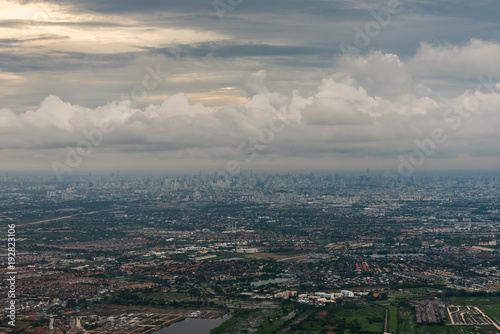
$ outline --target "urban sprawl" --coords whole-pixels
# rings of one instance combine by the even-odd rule
[[[2,224],[2,319],[0,333],[153,333],[190,319],[221,321],[210,333],[329,333],[500,333],[500,175],[496,173],[459,174],[416,174],[410,177],[389,178],[375,173],[265,173],[240,170],[237,174],[206,173],[184,176],[130,176],[116,172],[105,175],[66,176],[62,181],[52,176],[0,175],[0,220]],[[15,250],[7,245],[15,239]]]

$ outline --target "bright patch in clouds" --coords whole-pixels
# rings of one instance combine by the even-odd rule
[[[85,14],[72,14],[66,7],[51,3],[39,2],[31,2],[23,5],[13,2],[1,1],[0,6],[2,13],[2,19],[19,21],[12,27],[0,27],[0,38],[9,38],[24,40],[23,47],[28,48],[48,47],[52,50],[71,52],[93,52],[98,53],[121,52],[132,52],[139,51],[145,47],[159,47],[175,43],[187,44],[208,41],[225,40],[228,36],[220,33],[181,28],[152,27],[142,26],[142,22],[130,18],[126,20],[119,16],[113,15]],[[118,26],[105,27],[107,22],[122,23]]]

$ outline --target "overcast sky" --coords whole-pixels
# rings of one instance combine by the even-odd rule
[[[405,164],[416,170],[441,169],[495,169],[500,164],[500,39],[500,5],[497,1],[423,0],[356,1],[320,0],[188,0],[180,1],[158,0],[100,0],[0,1],[0,171],[29,170],[53,171],[54,166],[74,175],[94,170],[167,171],[189,170],[264,169],[397,169]]]

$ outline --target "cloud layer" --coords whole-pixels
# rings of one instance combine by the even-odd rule
[[[218,109],[191,102],[184,92],[171,95],[160,104],[138,108],[132,99],[112,102],[95,108],[90,108],[69,103],[54,95],[47,96],[37,108],[19,114],[7,109],[0,109],[0,149],[33,150],[48,150],[75,147],[87,138],[84,134],[99,129],[102,120],[113,123],[113,131],[104,135],[103,142],[94,150],[128,154],[160,153],[164,158],[181,156],[198,160],[214,159],[253,162],[252,151],[258,153],[261,160],[334,157],[339,158],[381,157],[394,159],[399,154],[406,155],[419,148],[416,143],[430,139],[434,130],[440,128],[448,140],[440,144],[430,158],[455,158],[461,155],[498,157],[500,94],[492,78],[484,77],[482,84],[479,80],[467,90],[448,98],[435,93],[421,81],[422,73],[411,73],[425,62],[435,63],[437,53],[460,52],[459,63],[470,68],[471,73],[480,74],[483,67],[474,68],[478,55],[466,49],[477,47],[477,41],[472,41],[462,48],[422,45],[414,58],[404,62],[396,55],[376,51],[366,55],[341,59],[335,76],[323,79],[312,94],[305,96],[296,90],[288,94],[273,92],[266,87],[266,72],[262,70],[249,75],[243,85],[249,96],[246,102]],[[434,70],[446,73],[457,64],[453,62],[443,63]],[[497,48],[489,45],[484,52],[493,52]]]
[[[243,1],[221,16],[210,1],[106,1],[0,0],[0,86],[0,154],[2,169],[49,168],[52,161],[64,161],[69,146],[74,148],[85,140],[85,131],[96,131],[103,120],[111,121],[113,129],[85,160],[81,168],[152,168],[160,170],[167,166],[224,168],[227,161],[234,160],[253,166],[272,168],[302,166],[307,170],[312,161],[321,168],[363,166],[391,167],[400,155],[408,156],[438,129],[442,130],[448,140],[437,146],[425,164],[472,167],[476,165],[496,167],[500,159],[497,147],[499,98],[496,83],[499,78],[500,45],[498,38],[500,5],[490,0],[471,4],[465,1],[436,0],[432,2],[400,0],[400,10],[366,39],[357,56],[345,57],[340,44],[356,44],[359,32],[377,25],[375,12],[380,13],[388,8],[389,1],[258,0]],[[156,68],[163,72],[160,84],[150,70]]]
[[[332,68],[342,53],[340,43],[353,44],[357,28],[362,29],[375,19],[371,12],[387,9],[388,1],[351,1],[295,0],[287,1],[267,0],[243,1],[224,14],[222,21],[211,1],[106,1],[0,0],[0,86],[9,88],[0,91],[2,106],[18,111],[34,108],[48,95],[53,94],[77,104],[94,107],[105,104],[133,88],[145,66],[160,63],[180,80],[166,86],[143,102],[159,104],[168,96],[180,92],[186,93],[192,101],[215,107],[226,106],[241,103],[246,93],[240,89],[221,91],[221,87],[235,87],[249,73],[265,69],[274,76],[269,85],[271,90],[285,92],[294,88],[311,93],[322,78],[336,72]],[[429,60],[415,56],[414,72],[432,76],[446,59],[454,59],[456,71],[450,69],[447,74],[456,79],[433,89],[447,90],[449,85],[458,86],[463,90],[469,87],[471,74],[480,66],[484,69],[494,64],[495,46],[498,37],[500,5],[490,1],[469,4],[462,1],[457,4],[446,0],[432,2],[400,0],[402,10],[362,49],[363,55],[375,50],[396,54],[405,61],[412,56],[423,40],[421,50],[428,48],[436,52],[436,64],[422,68]],[[461,68],[465,50],[481,55],[486,52],[492,56],[476,64],[474,70]],[[370,83],[366,82],[366,89],[371,91]]]

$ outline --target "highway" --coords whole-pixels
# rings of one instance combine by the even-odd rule
[[[49,222],[62,220],[74,217],[81,215],[89,215],[101,212],[116,210],[116,208],[112,208],[114,209],[108,209],[96,211],[89,212],[83,213],[79,213],[67,216],[60,217],[37,221],[29,223],[21,224],[16,224],[16,227],[22,227],[32,225],[41,224]]]

